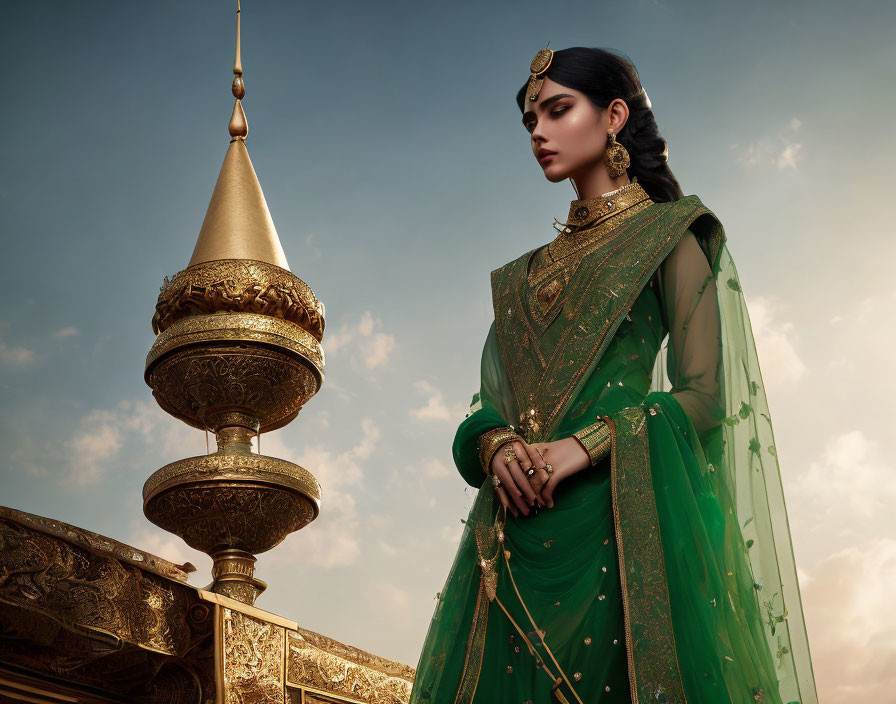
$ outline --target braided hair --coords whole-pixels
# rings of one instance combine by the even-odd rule
[[[629,109],[629,117],[622,129],[616,134],[617,141],[623,145],[629,153],[631,163],[627,171],[630,178],[637,177],[638,182],[655,202],[673,201],[684,197],[683,191],[668,165],[668,148],[661,135],[646,94],[642,87],[637,71],[631,61],[624,57],[603,48],[572,47],[554,52],[550,66],[543,76],[557,83],[585,94],[595,106],[605,110],[616,97],[625,101]],[[525,111],[526,89],[525,83],[516,94],[517,102],[521,111]]]

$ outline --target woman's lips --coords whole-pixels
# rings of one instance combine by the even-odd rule
[[[545,152],[539,155],[538,158],[539,163],[543,164],[548,163],[555,155],[556,157],[556,152]]]

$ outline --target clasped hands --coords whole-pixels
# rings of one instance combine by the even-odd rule
[[[516,517],[521,513],[528,517],[531,507],[536,511],[541,507],[553,508],[553,490],[564,479],[590,466],[591,462],[587,451],[576,438],[570,437],[555,441],[530,444],[521,439],[503,444],[494,455],[491,461],[490,472],[501,481],[501,486],[496,487],[495,491],[505,508]],[[550,474],[546,468],[548,463],[554,469]],[[530,477],[526,472],[534,467],[535,471]],[[512,446],[513,452],[507,452]]]

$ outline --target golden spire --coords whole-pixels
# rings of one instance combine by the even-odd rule
[[[250,259],[263,261],[288,269],[286,258],[245,144],[248,133],[248,124],[240,100],[246,95],[242,76],[240,30],[240,4],[237,0],[237,32],[232,93],[236,99],[229,125],[231,144],[226,155],[189,265],[220,259]]]

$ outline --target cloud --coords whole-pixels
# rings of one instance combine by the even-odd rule
[[[462,404],[456,404],[452,409],[446,405],[442,392],[425,380],[421,380],[414,383],[415,388],[428,395],[425,406],[409,410],[411,417],[423,420],[453,420],[462,416],[465,410]]]
[[[142,401],[135,402],[123,401],[113,410],[99,409],[92,410],[80,419],[78,429],[65,443],[66,453],[69,458],[65,481],[68,485],[85,486],[95,483],[121,459],[122,448],[127,447],[136,452],[164,453],[177,460],[185,455],[185,448],[204,449],[203,434],[168,415],[154,403]]]
[[[343,323],[338,330],[327,334],[323,343],[325,351],[328,355],[339,354],[346,354],[353,364],[362,366],[369,371],[387,365],[396,346],[395,336],[378,330],[383,326],[379,318],[374,318],[370,311],[365,311],[357,322]]]
[[[793,139],[804,123],[794,116],[789,122],[785,130],[774,136],[763,136],[742,147],[738,143],[730,146],[735,152],[735,158],[738,163],[747,168],[762,166],[775,165],[779,170],[788,169],[797,170],[797,164],[802,158],[803,144]]]
[[[817,687],[826,704],[849,704],[860,701],[888,701],[896,688],[896,643],[891,636],[896,630],[896,610],[892,609],[891,591],[896,581],[896,540],[881,537],[831,554],[807,572],[808,579],[802,583],[802,596]]]
[[[747,297],[746,301],[763,378],[767,388],[774,388],[798,381],[806,373],[806,367],[794,344],[796,336],[793,332],[794,327],[791,322],[779,320],[783,306],[777,299],[770,297]]]
[[[782,151],[777,155],[776,164],[779,169],[790,168],[795,171],[797,162],[801,157],[802,144],[786,141]]]
[[[139,524],[135,522],[127,539],[127,543],[141,550],[148,552],[178,565],[182,565],[187,562],[192,563],[197,570],[189,574],[189,580],[198,585],[205,586],[211,582],[212,561],[209,556],[191,548],[179,537],[163,530],[145,521]]]
[[[21,346],[10,346],[0,338],[0,361],[13,366],[23,366],[32,362],[34,358],[34,353],[31,349]]]
[[[421,465],[424,475],[430,478],[441,478],[451,476],[453,474],[444,463],[437,459],[432,457],[427,457],[422,460]]]
[[[80,332],[76,329],[78,328],[68,326],[60,329],[53,333],[53,336],[57,338],[66,338],[74,336]]]
[[[879,445],[859,430],[848,430],[827,440],[818,459],[811,462],[808,469],[789,483],[789,494],[800,497],[791,510],[794,531],[809,537],[819,524],[825,526],[829,541],[837,541],[829,549],[853,545],[866,540],[868,536],[891,533],[894,525],[890,510],[896,503],[896,463],[882,452]]]
[[[896,291],[879,295],[869,296],[830,318],[830,327],[826,337],[826,346],[829,369],[836,369],[842,372],[858,372],[859,377],[866,380],[873,380],[878,393],[882,393],[888,377],[868,376],[867,370],[877,368],[887,368],[890,363],[891,351],[896,343],[896,326],[880,323],[890,319],[896,302]],[[895,389],[891,382],[888,388]]]
[[[357,496],[361,495],[365,475],[364,466],[378,447],[382,433],[372,419],[366,418],[361,421],[360,435],[343,436],[355,440],[355,444],[339,452],[335,453],[319,444],[314,444],[297,451],[286,443],[282,432],[271,433],[263,438],[263,448],[266,454],[282,458],[300,465],[312,473],[321,485],[322,500],[321,513],[313,522],[287,538],[283,545],[265,557],[266,562],[275,566],[292,566],[297,559],[303,564],[325,568],[350,566],[356,564],[360,556],[360,526],[357,509]]]
[[[459,545],[465,525],[459,522],[456,524],[452,524],[443,526],[440,532],[441,537],[447,542],[455,546]]]
[[[896,545],[892,507],[896,502],[896,463],[884,449],[861,430],[849,429],[825,441],[817,457],[803,473],[788,482],[788,496],[800,499],[787,505],[795,543],[804,559],[812,551],[817,557],[810,568],[803,564],[797,570],[818,691],[829,704],[887,700],[896,686],[896,612],[891,607],[891,592],[896,580]]]
[[[412,603],[411,594],[405,589],[390,582],[377,581],[367,585],[364,591],[364,596],[370,609],[375,611],[377,620],[388,623],[390,628],[405,629],[416,626],[414,611],[411,607]]]

